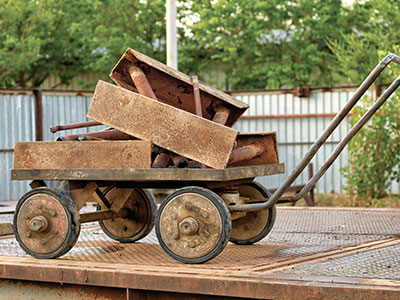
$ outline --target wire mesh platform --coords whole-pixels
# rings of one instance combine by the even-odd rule
[[[153,232],[139,242],[132,244],[118,243],[108,238],[94,222],[83,227],[78,241],[73,249],[67,254],[56,260],[39,260],[26,256],[13,237],[0,238],[0,277],[6,279],[39,280],[45,282],[60,282],[81,285],[105,286],[133,290],[141,290],[209,296],[240,297],[266,299],[318,299],[326,297],[330,299],[343,299],[350,297],[357,299],[400,299],[400,210],[393,209],[289,208],[279,208],[275,226],[269,235],[259,243],[249,246],[239,246],[230,243],[218,257],[202,265],[184,265],[167,256],[159,245]],[[13,274],[17,270],[25,270],[24,275]],[[69,277],[68,272],[72,272],[75,276]],[[35,274],[41,273],[40,280]]]

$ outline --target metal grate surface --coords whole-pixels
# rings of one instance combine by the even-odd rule
[[[275,226],[271,232],[263,241],[251,246],[238,246],[230,243],[219,256],[205,264],[191,267],[196,268],[203,267],[221,269],[247,269],[259,265],[264,265],[282,262],[292,258],[298,258],[317,253],[357,244],[361,244],[369,241],[393,237],[400,232],[400,211],[381,211],[377,210],[371,211],[365,210],[361,211],[349,210],[278,209],[278,213]],[[163,252],[157,241],[154,231],[138,243],[126,244],[116,242],[105,235],[99,227],[90,224],[83,227],[78,241],[74,248],[61,259],[131,264],[169,266],[181,265]],[[13,238],[0,239],[0,255],[7,256],[21,256],[26,255]],[[288,270],[286,272],[308,272],[304,265]]]
[[[283,270],[280,272],[292,274],[302,274],[324,276],[340,276],[353,277],[374,278],[385,279],[400,280],[400,245],[398,244],[378,249],[354,253],[343,257],[335,258],[331,258],[327,261],[310,263],[291,267]]]

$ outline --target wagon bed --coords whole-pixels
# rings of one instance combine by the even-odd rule
[[[176,168],[150,168],[103,169],[11,169],[11,180],[54,180],[107,181],[124,181],[147,182],[187,181],[229,181],[243,179],[249,179],[261,176],[271,175],[284,173],[284,164],[273,164],[269,165],[264,165],[244,167],[238,167],[226,169],[194,169],[186,168],[182,169]]]

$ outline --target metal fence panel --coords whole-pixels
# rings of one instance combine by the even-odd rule
[[[5,200],[18,199],[19,197],[30,189],[27,182],[23,181],[10,181],[9,172],[13,165],[13,149],[15,141],[33,141],[35,138],[35,130],[36,124],[35,117],[35,100],[31,92],[26,92],[22,94],[12,93],[4,94],[0,94],[0,110],[1,114],[0,121],[0,182],[1,186],[0,193],[0,200]]]
[[[60,125],[88,121],[86,115],[91,101],[92,95],[90,94],[77,95],[72,93],[43,93],[42,103],[43,111],[43,140],[48,141],[54,141],[57,137],[62,136],[87,132],[93,132],[105,128],[105,126],[99,126],[72,130],[60,131],[54,134],[50,132],[49,127],[55,125]]]
[[[242,132],[261,131],[276,131],[278,138],[278,149],[281,162],[285,163],[287,173],[256,179],[266,186],[272,188],[278,187],[303,157],[307,151],[333,118],[325,115],[337,113],[353,93],[355,89],[332,89],[328,91],[316,90],[311,91],[310,97],[304,98],[296,97],[289,93],[273,92],[233,93],[234,96],[250,105],[250,109],[243,116],[259,116],[258,120],[242,118],[234,127]],[[320,193],[343,192],[344,180],[339,171],[349,160],[346,148],[322,179],[316,184],[316,192]],[[315,170],[320,167],[349,128],[348,116],[322,147],[312,162]],[[294,183],[294,185],[306,183],[308,178],[307,168]],[[282,116],[278,118],[268,118],[272,116]]]

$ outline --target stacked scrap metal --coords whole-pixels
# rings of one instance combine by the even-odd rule
[[[76,168],[76,163],[70,165],[65,161],[71,161],[75,157],[81,157],[79,161],[85,160],[85,168],[141,168],[154,167],[158,168],[175,167],[201,168],[208,167],[220,169],[233,167],[279,163],[275,133],[246,133],[242,134],[231,128],[249,106],[229,95],[199,82],[196,76],[189,76],[173,69],[134,50],[128,49],[109,75],[119,86],[102,81],[98,83],[86,117],[96,121],[60,126],[51,127],[51,132],[106,124],[110,129],[102,131],[66,136],[57,139],[69,143],[44,142],[30,147],[30,143],[22,143],[17,147],[23,156],[32,156],[31,165],[36,154],[50,158],[35,164],[36,168]],[[66,157],[59,153],[69,152]],[[60,159],[51,159],[60,154]]]

